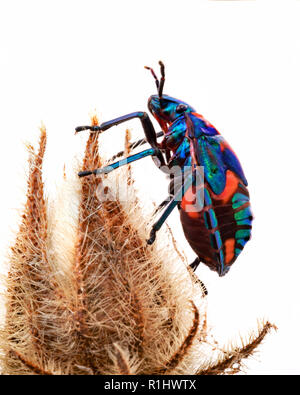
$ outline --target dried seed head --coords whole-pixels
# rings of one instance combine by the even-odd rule
[[[42,128],[38,154],[30,148],[30,172],[28,182],[27,201],[20,229],[10,255],[10,268],[6,283],[6,318],[1,333],[1,366],[4,374],[198,374],[213,371],[219,374],[232,367],[233,360],[229,363],[219,359],[206,364],[211,352],[207,350],[206,297],[197,279],[187,270],[172,234],[168,233],[151,247],[146,244],[150,219],[137,200],[131,174],[129,169],[114,171],[106,180],[92,176],[80,178],[64,176],[61,189],[54,204],[47,206],[42,178],[42,166],[46,143],[46,130]],[[81,170],[100,167],[102,163],[98,150],[98,134],[89,134]],[[118,180],[124,179],[128,194],[126,201],[101,199],[104,188],[110,197]],[[267,332],[267,328],[261,331],[258,338],[247,345],[238,355],[242,358],[250,354]],[[125,153],[129,153],[129,133],[126,133]],[[98,125],[98,118],[94,116],[91,124]]]

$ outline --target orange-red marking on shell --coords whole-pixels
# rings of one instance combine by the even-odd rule
[[[201,193],[201,189],[203,189],[203,185],[197,187],[197,192],[195,191],[195,187],[191,186],[186,192],[183,197],[181,204],[181,209],[183,209],[187,214],[190,218],[194,218],[195,219],[200,217],[201,213],[203,207],[199,207],[197,203],[196,196],[196,192]]]
[[[226,183],[224,191],[220,194],[216,195],[212,192],[211,192],[214,198],[218,200],[222,200],[224,204],[225,203],[229,202],[228,201],[237,189],[238,188],[238,184],[240,180],[231,170],[227,170],[226,175]]]
[[[231,239],[227,239],[224,244],[225,244],[225,263],[227,264],[234,258],[234,254],[235,240],[234,238],[229,238]]]

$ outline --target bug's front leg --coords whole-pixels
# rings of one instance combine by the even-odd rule
[[[75,129],[76,133],[85,130],[89,130],[93,132],[102,132],[114,126],[118,125],[122,123],[136,118],[140,120],[144,131],[146,141],[153,147],[157,148],[159,146],[157,142],[157,138],[155,130],[153,125],[147,113],[145,112],[135,112],[119,117],[109,121],[105,122],[98,126],[80,126]]]

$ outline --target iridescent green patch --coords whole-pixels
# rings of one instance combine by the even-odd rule
[[[235,237],[237,241],[238,244],[242,247],[246,246],[245,245],[248,241],[250,239],[251,229],[240,229],[235,233]]]
[[[235,234],[235,238],[238,239],[246,239],[248,240],[250,236],[251,230],[252,229],[242,229],[238,230]],[[240,243],[240,240],[239,241]]]
[[[249,202],[249,197],[245,195],[240,193],[237,193],[233,196],[232,201],[232,205],[233,209],[236,209],[240,207],[246,203]]]
[[[241,210],[235,213],[234,212],[234,217],[236,221],[240,220],[247,219],[252,217],[252,213],[250,207],[248,206]]]

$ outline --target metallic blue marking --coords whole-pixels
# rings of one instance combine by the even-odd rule
[[[208,206],[212,204],[212,201],[208,190],[205,187],[204,192],[204,201],[206,206]]]
[[[223,152],[223,158],[224,162],[227,166],[227,168],[237,174],[246,186],[248,185],[248,184],[239,161],[235,154],[233,153],[231,149],[227,148],[225,148]]]
[[[121,160],[111,164],[105,167],[95,170],[95,174],[107,174],[112,171],[122,166],[127,165],[127,164],[143,158],[154,154],[155,153],[155,149],[151,148]]]
[[[242,225],[240,226],[244,225],[248,225],[251,226],[252,222],[252,219],[242,219],[244,220],[240,220],[236,221],[237,225]]]
[[[235,213],[234,212],[234,216],[235,220],[241,220],[246,219],[252,217],[252,212],[249,206]]]
[[[209,213],[211,225],[212,225],[212,228],[214,228],[218,225],[218,221],[217,220],[216,215],[213,209],[209,209],[208,213]]]
[[[238,244],[242,246],[243,248],[245,246],[248,241],[248,238],[247,240],[245,239],[237,239]]]
[[[209,209],[208,211],[204,212],[204,215],[205,225],[207,229],[212,229],[216,227],[217,227],[218,223],[216,216],[216,215],[213,209]]]
[[[234,203],[240,201],[246,202],[249,201],[249,197],[241,193],[235,193],[232,199],[233,204]]]
[[[220,262],[223,266],[224,262],[224,254],[222,250],[219,252]]]
[[[245,195],[240,193],[237,193],[233,196],[232,201],[232,206],[234,210],[240,207],[246,203],[249,202],[249,197]]]
[[[221,239],[220,232],[217,230],[215,233],[216,242],[218,250],[219,249],[220,249],[222,245],[222,241]]]
[[[184,166],[189,167],[187,166],[191,167],[192,165],[192,158],[190,154],[186,159],[184,163]]]
[[[207,126],[203,120],[192,114],[190,114],[190,118],[192,119],[194,125],[195,133],[195,137],[198,138],[202,135],[214,136],[219,134],[218,133],[217,131],[214,127],[210,126]]]
[[[190,148],[188,139],[186,138],[185,138],[180,145],[180,146],[176,152],[176,155],[178,152],[180,159],[185,160],[189,153],[189,148]]]
[[[168,122],[172,122],[177,119],[179,115],[176,110],[176,109],[179,104],[184,104],[188,107],[185,112],[195,112],[195,109],[186,103],[182,101],[164,94],[163,94],[161,99],[158,95],[152,95],[148,100],[148,108],[152,114],[156,114],[159,118],[167,121]]]
[[[206,212],[204,212],[204,217],[205,225],[206,229],[210,229],[210,226],[208,221],[209,217],[208,213]]]

